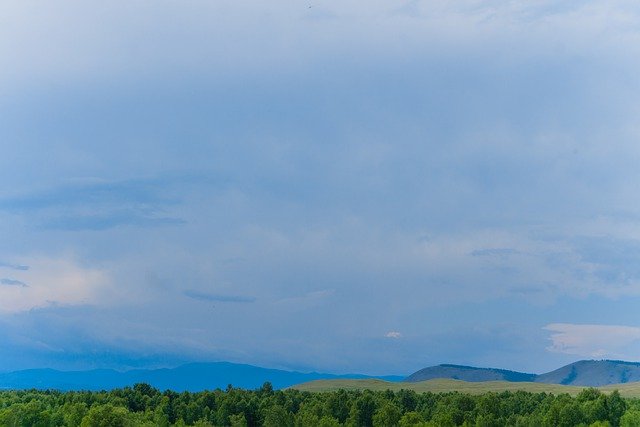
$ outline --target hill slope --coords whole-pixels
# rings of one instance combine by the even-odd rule
[[[520,390],[528,392],[538,393],[542,392],[558,394],[565,393],[575,396],[585,387],[554,384],[525,382],[492,381],[482,382],[470,382],[448,379],[438,379],[419,382],[389,382],[373,379],[357,380],[341,379],[343,380],[318,380],[293,386],[292,388],[302,391],[316,392],[335,391],[340,389],[353,390],[362,390],[366,389],[378,391],[390,390],[395,391],[406,389],[418,392],[459,392],[473,394],[480,394],[488,392],[516,391]],[[640,397],[640,383],[628,383],[599,387],[600,390],[607,393],[618,390],[623,397],[636,398]]]
[[[600,386],[612,384],[621,384],[640,381],[640,363],[608,360],[592,361],[594,360],[584,360],[570,364],[548,373],[537,375],[535,382],[569,385],[590,386]]]
[[[478,382],[471,382],[449,379],[438,379],[416,382],[391,382],[375,379],[342,379],[332,380],[318,380],[293,386],[292,388],[304,391],[318,392],[327,391],[334,391],[339,389],[354,390],[362,390],[367,389],[381,391],[387,390],[398,391],[402,389],[412,390],[418,392],[448,392],[455,391],[473,394],[479,394],[487,392],[515,391],[519,390],[535,392],[567,393],[575,395],[582,391],[582,387],[526,382],[492,381]]]
[[[506,370],[489,368],[481,368],[458,365],[443,364],[437,366],[425,368],[414,373],[407,377],[405,381],[410,382],[416,382],[429,380],[433,379],[444,378],[459,380],[470,382],[498,381],[521,382],[532,382],[536,378],[536,374],[529,374]]]
[[[640,363],[609,360],[583,360],[562,367],[550,372],[538,375],[498,369],[473,367],[457,365],[440,365],[422,369],[408,376],[404,381],[411,382],[416,382],[434,379],[455,379],[470,382],[500,381],[517,382],[534,382],[550,384],[585,386],[600,386],[640,381]]]

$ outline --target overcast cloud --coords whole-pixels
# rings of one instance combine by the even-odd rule
[[[0,278],[0,340],[0,369],[165,366],[193,360],[226,360],[266,366],[338,372],[407,373],[436,363],[461,363],[540,372],[580,358],[621,355],[638,361],[637,320],[626,313],[640,302],[639,95],[640,6],[630,1],[357,1],[274,1],[220,1],[58,2],[13,2],[0,7]],[[630,338],[589,341],[596,331],[611,331]]]

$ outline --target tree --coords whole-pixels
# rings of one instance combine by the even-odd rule
[[[338,390],[337,392],[331,393],[325,397],[324,408],[325,413],[331,417],[337,419],[341,423],[345,423],[350,413],[350,398],[345,390]]]
[[[323,416],[319,421],[318,425],[316,426],[321,427],[340,427],[341,425],[336,419],[328,416]]]
[[[352,406],[349,417],[350,423],[360,427],[371,427],[373,424],[373,416],[376,410],[376,403],[370,392],[365,392],[363,395],[356,399]]]
[[[376,411],[373,417],[373,427],[390,427],[397,426],[399,421],[402,416],[400,409],[394,404],[387,401]]]
[[[622,398],[618,390],[614,390],[607,398],[607,404],[609,411],[609,417],[608,419],[612,426],[616,427],[620,425],[620,419],[624,414],[627,408],[626,402]]]
[[[65,425],[69,427],[80,427],[82,420],[88,411],[87,405],[84,403],[66,403],[63,407],[63,417]]]
[[[271,382],[264,382],[260,389],[259,388],[259,392],[263,394],[270,395],[272,394],[274,390],[272,385]]]
[[[578,402],[573,401],[563,406],[559,413],[558,424],[559,427],[573,427],[578,425],[583,422],[584,417],[580,406]]]
[[[498,427],[504,424],[499,421],[493,413],[487,413],[485,414],[479,414],[476,419],[475,426],[478,427]]]
[[[81,422],[81,427],[128,427],[132,425],[127,409],[123,407],[115,407],[111,404],[105,404],[103,405],[95,406],[91,408]]]
[[[396,396],[396,400],[398,404],[403,412],[415,411],[417,404],[418,400],[416,391],[411,390],[402,389],[397,392]]]
[[[398,425],[401,427],[421,426],[426,424],[424,419],[420,413],[412,411],[414,412],[407,412],[403,415],[399,421]]]
[[[640,410],[629,410],[621,417],[620,424],[621,427],[635,427],[640,426]]]
[[[274,405],[267,410],[265,414],[263,426],[266,427],[286,427],[293,426],[293,415],[287,411],[280,405]]]
[[[247,427],[247,422],[244,414],[235,414],[229,416],[230,426],[233,427]]]

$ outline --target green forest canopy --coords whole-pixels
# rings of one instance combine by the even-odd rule
[[[265,383],[260,389],[251,391],[229,387],[225,390],[206,391],[194,393],[166,391],[162,392],[146,384],[103,392],[13,391],[0,391],[0,425],[5,426],[202,426],[263,426],[276,427],[301,426],[520,426],[640,426],[640,401],[635,399],[623,399],[617,391],[607,394],[593,388],[583,390],[575,397],[565,394],[532,393],[523,391],[495,393],[491,392],[475,395],[456,392],[438,393],[417,393],[411,390],[389,391],[340,391],[313,393],[290,389],[281,391],[274,391],[270,383]]]

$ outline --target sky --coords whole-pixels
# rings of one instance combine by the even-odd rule
[[[582,358],[640,360],[640,267],[640,5],[633,1],[345,0],[71,1],[45,2],[27,1],[0,3],[0,371],[46,367],[65,369],[162,367],[197,361],[228,361],[277,368],[340,373],[405,374],[445,362],[541,373]]]

